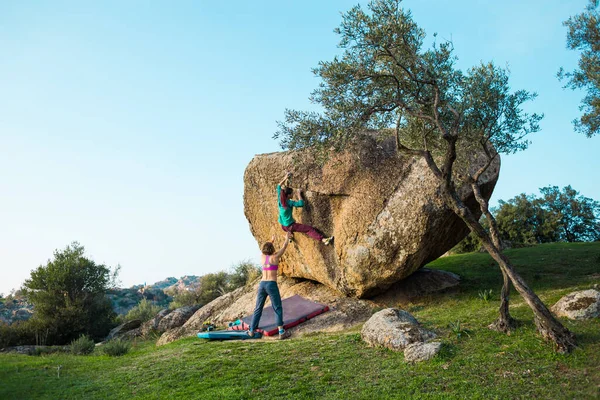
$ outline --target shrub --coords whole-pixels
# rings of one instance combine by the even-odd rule
[[[115,339],[108,342],[103,346],[103,351],[106,355],[111,356],[120,356],[125,355],[129,351],[131,347],[131,343],[128,341],[119,339]]]
[[[70,347],[72,354],[81,355],[85,355],[90,354],[94,351],[95,347],[95,342],[86,335],[82,335],[77,339],[71,342]]]
[[[67,346],[40,346],[33,348],[29,353],[29,355],[34,356],[41,356],[60,353],[64,353],[69,351]]]
[[[460,254],[473,252],[477,252],[482,248],[482,244],[480,239],[476,237],[473,233],[469,233],[465,238],[450,250],[450,254]]]
[[[138,319],[145,322],[153,318],[157,313],[161,311],[161,307],[156,305],[144,298],[140,302],[138,305],[133,308],[125,315],[124,320],[129,321],[136,319]]]
[[[186,306],[191,306],[201,304],[202,298],[202,292],[199,287],[193,290],[181,290],[177,292],[173,295],[173,300],[169,307],[172,309],[174,309]]]
[[[0,348],[22,345],[45,345],[47,341],[47,337],[54,334],[49,329],[44,327],[36,321],[28,320],[24,321],[17,321],[10,325],[2,323],[0,323]]]
[[[233,266],[232,271],[229,278],[229,282],[230,290],[234,290],[239,287],[244,286],[251,283],[258,278],[261,274],[261,268],[249,260],[245,260],[239,262]]]

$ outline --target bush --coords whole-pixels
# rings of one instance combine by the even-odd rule
[[[232,267],[230,273],[223,271],[213,273],[209,273],[200,277],[198,287],[191,290],[181,290],[173,294],[173,300],[169,307],[173,309],[185,306],[204,305],[221,296],[238,288],[252,283],[261,276],[261,267],[254,264],[249,260],[245,260],[239,262]]]
[[[95,342],[86,335],[82,335],[77,339],[71,342],[70,347],[72,354],[81,355],[86,355],[90,354],[94,351],[95,347]]]
[[[22,345],[45,345],[49,336],[53,336],[54,332],[38,323],[37,321],[29,320],[24,321],[17,321],[10,325],[2,323],[0,323],[0,348]]]
[[[239,262],[233,267],[230,275],[229,282],[230,290],[234,290],[239,287],[244,286],[251,283],[258,278],[261,274],[261,267],[253,263],[249,260],[245,260]]]
[[[29,353],[29,355],[34,356],[41,356],[53,354],[64,353],[69,351],[68,347],[62,346],[39,346],[32,349]]]
[[[174,309],[186,306],[193,306],[201,303],[202,299],[202,292],[200,288],[192,290],[181,290],[174,294],[172,303],[170,304],[170,308]]]
[[[158,306],[145,298],[140,301],[138,305],[133,308],[125,315],[124,320],[129,321],[136,319],[138,319],[145,322],[153,318],[156,314],[163,309],[159,306]]]
[[[108,342],[103,346],[103,351],[106,355],[111,356],[120,356],[125,355],[129,351],[131,347],[131,343],[128,341],[119,339],[115,339]]]

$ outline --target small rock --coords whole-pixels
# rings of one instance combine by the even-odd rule
[[[376,313],[365,323],[361,332],[362,339],[371,346],[382,346],[397,351],[402,351],[411,344],[418,342],[425,342],[436,337],[436,334],[421,327],[417,320],[409,313],[403,310],[394,308],[388,308]]]
[[[588,290],[573,292],[563,297],[552,307],[552,311],[558,316],[563,316],[572,319],[576,319],[578,320],[596,318],[600,317],[600,291],[593,289],[588,289]]]
[[[408,362],[417,362],[429,360],[439,353],[442,346],[442,342],[432,342],[426,343],[419,342],[408,345],[404,351],[405,360]]]

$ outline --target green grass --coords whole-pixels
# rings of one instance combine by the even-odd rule
[[[447,257],[435,261],[428,266],[459,273],[464,279],[458,291],[430,297],[403,306],[427,327],[436,331],[444,343],[443,351],[434,360],[418,364],[406,364],[401,353],[367,347],[360,339],[360,329],[334,334],[314,334],[286,341],[208,342],[190,338],[157,349],[152,342],[136,342],[130,352],[122,357],[110,358],[97,351],[88,357],[59,354],[42,356],[0,355],[0,399],[40,398],[51,399],[137,398],[150,399],[294,398],[345,399],[407,398],[438,399],[456,398],[509,399],[583,399],[598,398],[600,394],[600,321],[562,321],[577,335],[579,346],[571,355],[559,355],[535,333],[530,310],[517,295],[513,294],[511,312],[522,324],[510,337],[485,328],[495,319],[501,282],[499,270],[486,254],[468,254]],[[586,244],[553,244],[507,251],[516,268],[547,304],[552,304],[569,291],[588,288],[600,281],[600,243]],[[492,298],[487,302],[480,300],[478,292],[493,288]]]

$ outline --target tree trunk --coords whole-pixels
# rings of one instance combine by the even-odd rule
[[[467,225],[470,229],[482,242],[484,247],[500,267],[503,273],[506,274],[516,289],[532,310],[534,314],[534,321],[538,331],[546,340],[552,341],[555,345],[558,352],[563,353],[568,353],[576,347],[575,335],[563,326],[551,313],[545,305],[539,298],[527,285],[521,277],[517,274],[509,260],[492,242],[490,237],[468,208],[464,204],[453,187],[444,187],[444,194],[446,203]]]
[[[497,320],[488,326],[490,329],[509,334],[516,326],[516,322],[510,314],[509,306],[510,281],[506,272],[501,268],[503,279],[503,285],[501,291],[501,301],[499,309],[499,316]],[[488,220],[490,227],[490,236],[493,244],[500,252],[502,249],[502,245],[496,220],[489,210],[489,203],[482,194],[476,180],[473,180],[471,184],[475,197],[480,206],[482,212]]]
[[[508,334],[515,329],[517,324],[515,319],[510,315],[509,308],[509,303],[510,281],[508,276],[506,272],[501,269],[503,277],[503,285],[501,293],[501,301],[499,309],[499,314],[498,319],[488,326],[488,328],[494,330]]]

